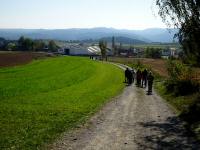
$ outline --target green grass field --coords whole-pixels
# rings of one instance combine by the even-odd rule
[[[51,142],[63,132],[82,124],[93,114],[107,101],[112,97],[119,93],[123,88],[123,72],[115,66],[104,63],[92,61],[87,58],[75,57],[56,57],[58,58],[53,58],[34,61],[32,63],[22,66],[0,69],[0,149],[40,149],[44,148],[43,146]]]

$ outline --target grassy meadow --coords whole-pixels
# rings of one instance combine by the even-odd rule
[[[16,67],[2,68],[0,70],[0,149],[42,149],[44,145],[52,141],[56,138],[63,132],[82,124],[93,114],[107,101],[112,97],[119,93],[123,89],[124,85],[122,84],[123,78],[123,72],[115,66],[109,64],[93,61],[87,58],[75,57],[58,57],[56,58],[52,58],[33,61],[32,63],[25,65]]]

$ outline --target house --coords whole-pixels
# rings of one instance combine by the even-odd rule
[[[176,48],[167,48],[163,50],[162,49],[161,57],[163,58],[167,58],[168,59],[170,57],[176,57],[177,59],[178,55],[178,52]]]
[[[70,49],[68,48],[59,48],[58,51],[59,54],[65,55],[69,55],[70,51]]]

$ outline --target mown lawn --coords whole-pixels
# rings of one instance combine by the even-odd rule
[[[60,57],[56,58],[33,61],[32,63],[22,66],[0,69],[0,149],[41,149],[46,144],[50,142],[54,139],[59,136],[59,134],[75,127],[79,124],[83,123],[107,101],[112,97],[119,93],[123,88],[123,72],[115,66],[104,63],[92,61],[87,58],[73,57]]]

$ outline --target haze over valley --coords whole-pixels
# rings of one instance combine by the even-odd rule
[[[133,44],[134,42],[142,44],[143,43],[160,42],[165,43],[169,43],[173,42],[173,39],[174,35],[177,31],[177,29],[154,28],[150,28],[143,30],[136,30],[118,29],[112,28],[100,27],[98,28],[82,28],[60,29],[0,29],[0,37],[2,37],[9,40],[16,40],[20,38],[22,36],[34,39],[43,39],[64,40],[68,40],[66,41],[73,40],[98,40],[103,38],[108,39],[112,37],[112,36],[119,37],[117,38],[123,37],[124,41]]]

